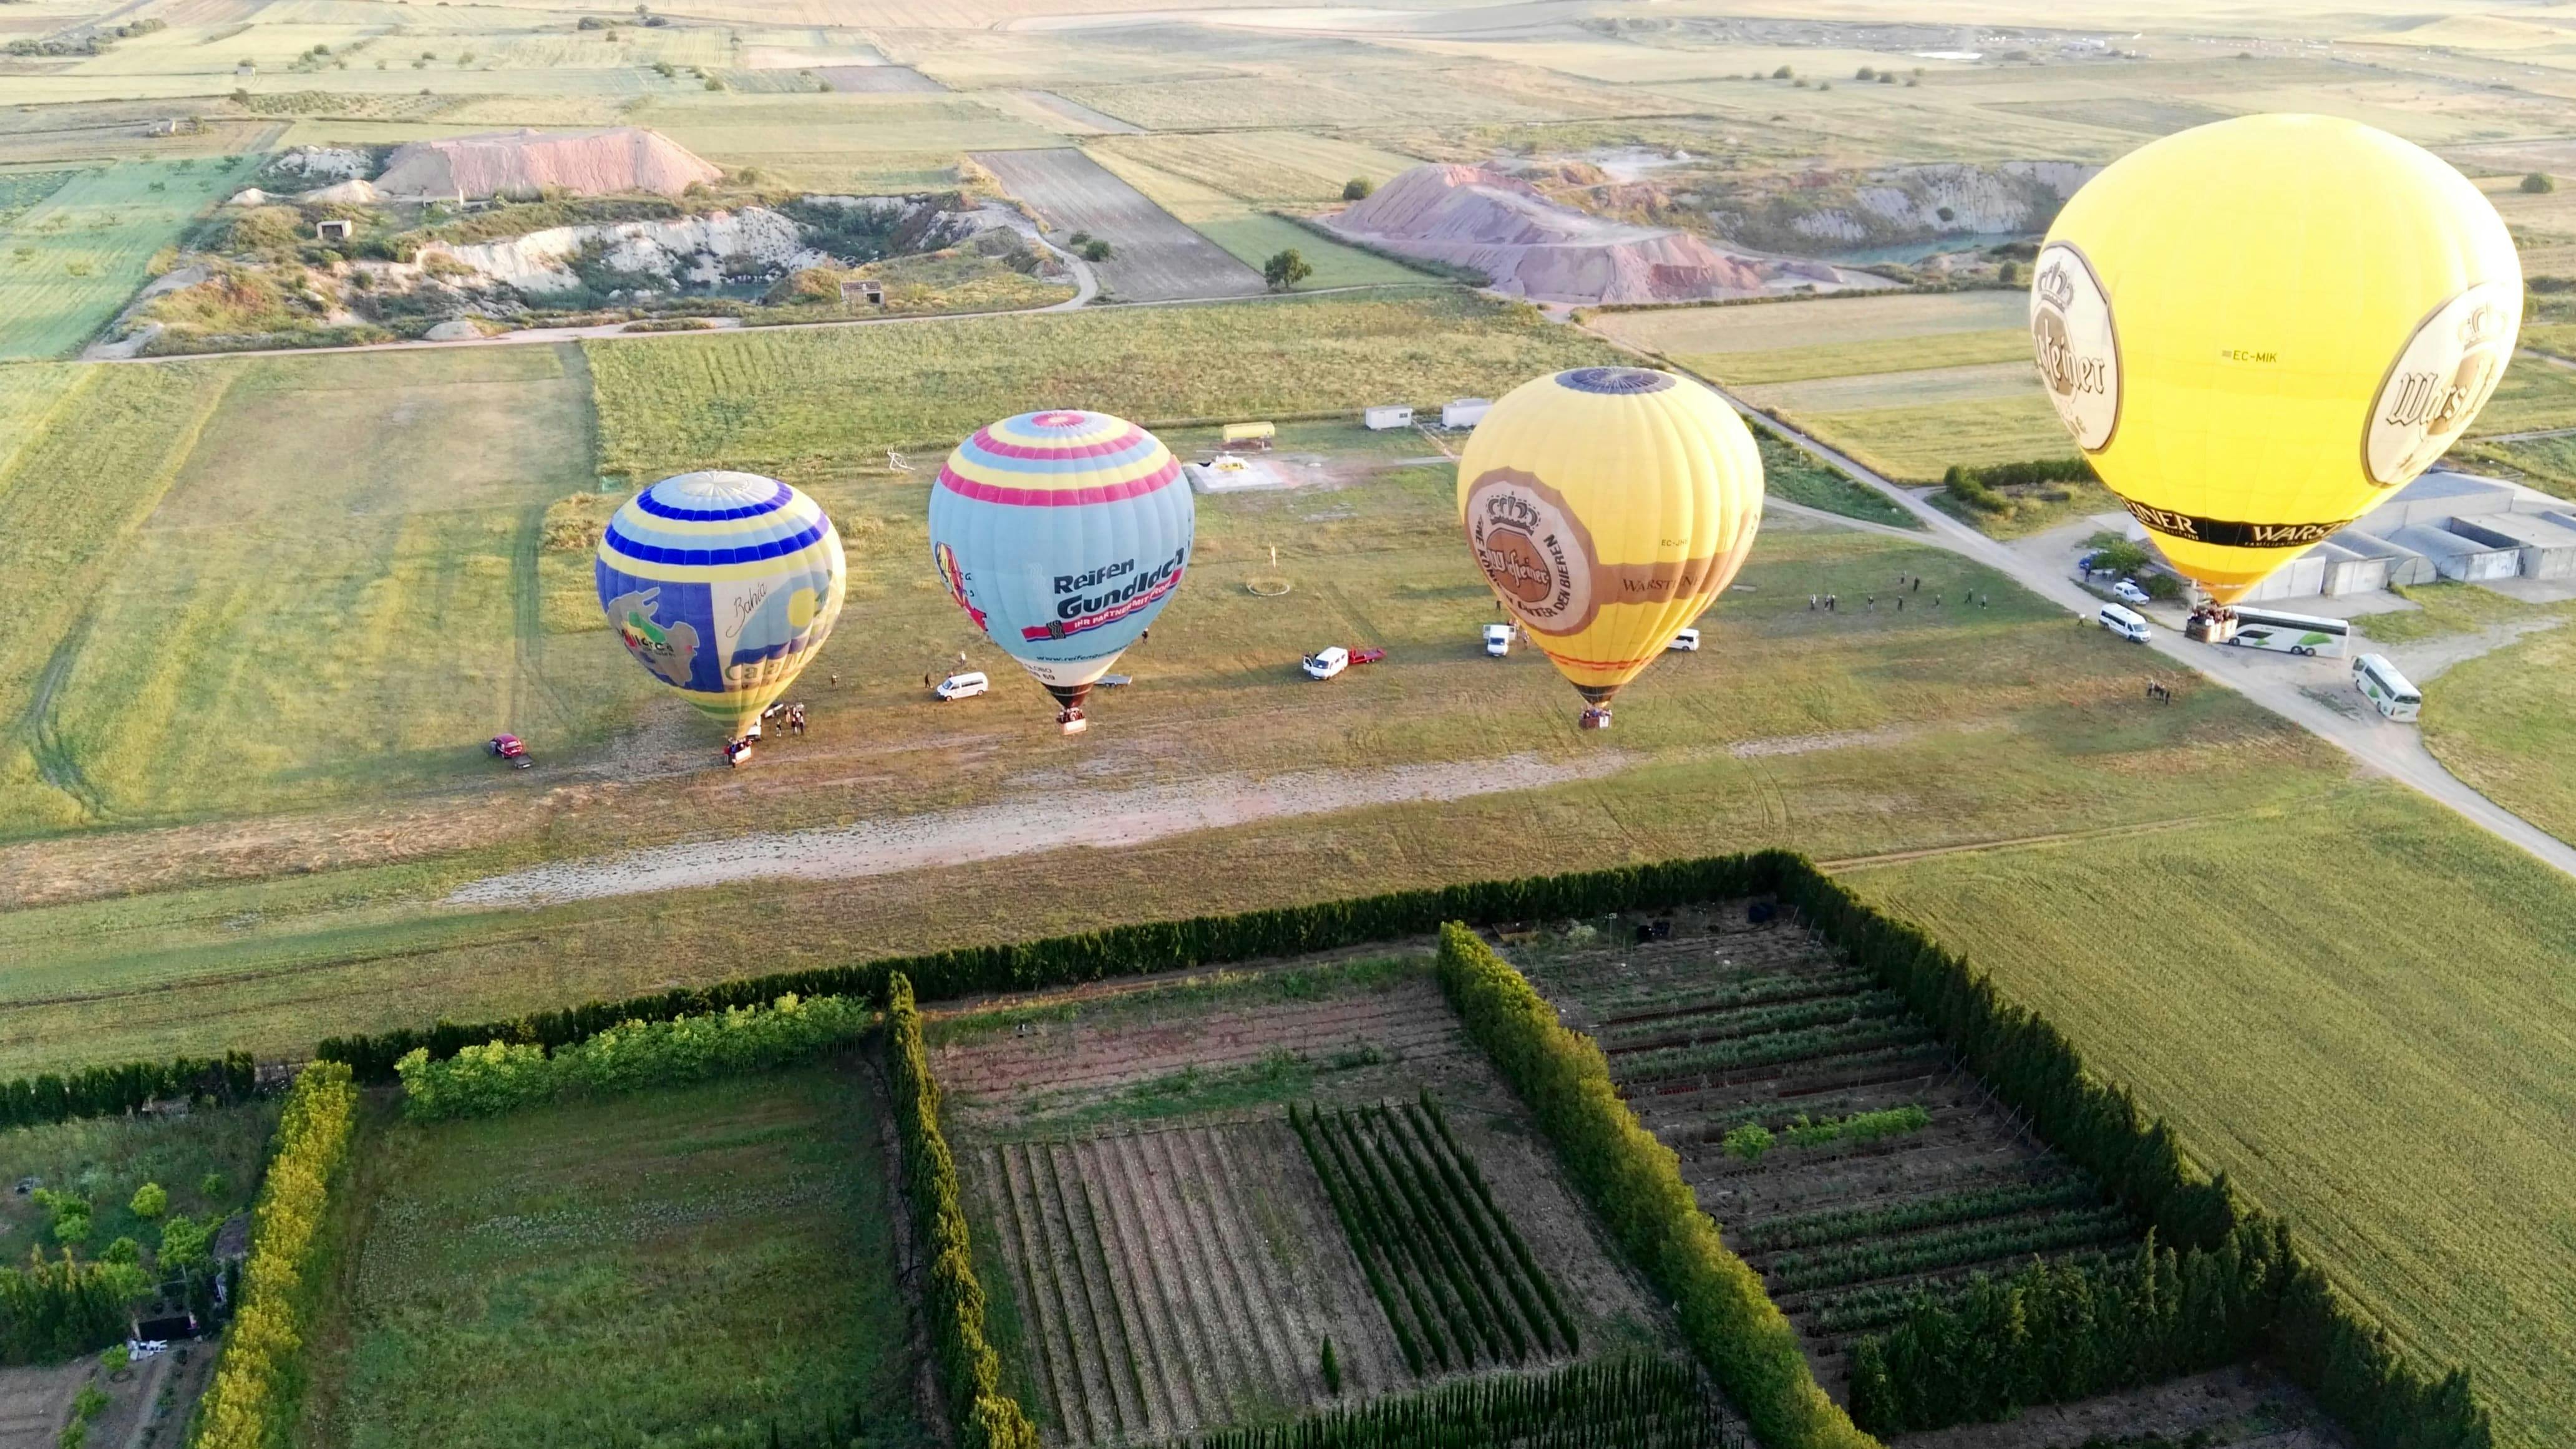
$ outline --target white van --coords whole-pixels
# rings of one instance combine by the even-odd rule
[[[2384,717],[2400,723],[2419,719],[2422,701],[2420,691],[2403,676],[2385,656],[2367,652],[2355,659],[2352,668],[2356,689],[2375,706]]]
[[[2107,630],[2134,643],[2145,644],[2153,637],[2146,618],[2121,605],[2112,604],[2103,606],[2097,616],[2099,623]]]
[[[1350,663],[1349,651],[1344,646],[1330,646],[1302,659],[1302,668],[1309,677],[1316,680],[1328,680],[1345,671]]]
[[[1667,651],[1684,652],[1696,652],[1700,649],[1701,633],[1696,627],[1680,629],[1667,644]]]
[[[936,686],[935,694],[941,701],[953,701],[983,695],[989,691],[989,678],[984,672],[966,672],[947,677]]]
[[[1497,657],[1508,656],[1513,631],[1508,624],[1486,624],[1483,629],[1483,641],[1484,651],[1488,656]]]

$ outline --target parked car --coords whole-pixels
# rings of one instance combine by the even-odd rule
[[[1701,634],[1697,628],[1683,628],[1666,645],[1667,651],[1698,652],[1701,644]]]
[[[2130,642],[2142,644],[2150,642],[2152,633],[2145,618],[2128,609],[2115,604],[2102,606],[2096,619],[2105,629]]]
[[[1305,657],[1302,662],[1303,671],[1312,679],[1325,680],[1335,677],[1347,669],[1351,661],[1350,652],[1341,646],[1329,646],[1324,649]]]
[[[487,750],[491,755],[510,762],[515,768],[524,769],[531,767],[532,761],[523,742],[516,735],[500,734],[487,741]]]
[[[1484,626],[1483,633],[1484,652],[1491,657],[1504,657],[1508,655],[1512,638],[1512,628],[1506,624],[1496,623]]]
[[[976,671],[951,675],[937,685],[934,692],[937,698],[943,701],[955,701],[988,693],[990,686],[988,677],[984,672]]]
[[[2121,578],[2110,587],[2115,597],[2128,604],[2141,605],[2150,602],[2151,595],[2130,578]]]

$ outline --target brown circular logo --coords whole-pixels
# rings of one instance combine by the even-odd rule
[[[1550,634],[1573,634],[1588,625],[1596,611],[1594,555],[1589,535],[1557,492],[1527,472],[1504,468],[1487,471],[1470,486],[1466,502],[1466,527],[1475,558],[1506,607],[1531,629]]]

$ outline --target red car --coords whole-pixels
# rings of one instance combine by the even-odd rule
[[[1382,648],[1354,648],[1349,651],[1349,663],[1354,666],[1370,664],[1384,660],[1387,651]]]
[[[511,762],[515,768],[523,769],[531,767],[532,761],[523,742],[516,735],[503,734],[493,737],[487,744],[487,750],[494,756]]]

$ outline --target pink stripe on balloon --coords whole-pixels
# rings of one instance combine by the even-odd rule
[[[987,484],[964,477],[944,466],[938,478],[939,485],[963,497],[991,503],[1016,506],[1071,506],[1119,501],[1155,492],[1180,476],[1180,464],[1174,458],[1153,474],[1115,484],[1062,490],[1012,488]]]
[[[1034,446],[1005,442],[996,437],[989,428],[981,430],[973,438],[973,446],[998,457],[1037,460],[1054,460],[1111,455],[1131,449],[1146,436],[1142,429],[1131,427],[1126,433],[1111,440],[1075,446],[1056,445]]]

